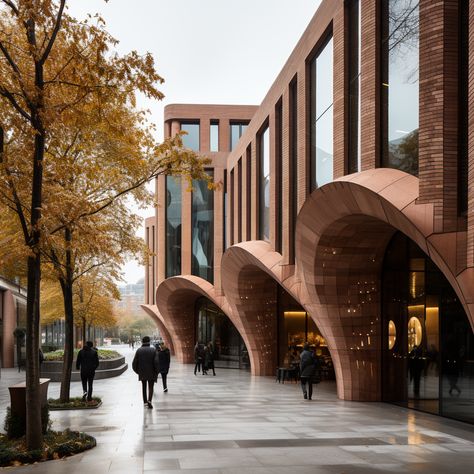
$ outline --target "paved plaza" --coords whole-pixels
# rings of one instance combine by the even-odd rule
[[[252,377],[249,373],[236,370],[217,370],[217,376],[193,376],[193,367],[172,362],[169,379],[169,393],[163,394],[160,379],[155,393],[153,410],[144,409],[141,400],[141,388],[131,368],[117,378],[96,381],[94,393],[103,398],[103,406],[96,410],[51,412],[54,429],[71,428],[89,433],[97,438],[97,448],[70,458],[24,467],[7,469],[17,472],[85,474],[157,472],[163,474],[185,472],[191,474],[300,474],[373,473],[378,472],[401,473],[470,473],[474,464],[474,426],[381,403],[346,402],[337,399],[334,383],[326,382],[317,387],[314,401],[303,400],[299,385],[292,383],[278,384],[270,377]],[[0,385],[0,401],[2,418],[8,401],[8,385],[20,380],[25,375],[11,370],[3,370]],[[50,385],[49,396],[59,396],[59,383]],[[124,346],[119,349],[131,363],[132,350]],[[72,396],[81,395],[80,383],[72,383]]]

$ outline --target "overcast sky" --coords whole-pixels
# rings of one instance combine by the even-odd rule
[[[120,41],[118,49],[122,54],[134,49],[142,52],[149,51],[154,55],[157,71],[166,80],[161,89],[166,98],[158,103],[140,101],[140,106],[151,110],[153,120],[157,126],[160,140],[163,135],[163,107],[170,103],[249,104],[259,105],[320,4],[319,0],[111,0],[107,3],[103,0],[69,0],[69,13],[78,18],[84,18],[87,13],[100,13],[107,23],[107,30]],[[144,275],[144,269],[131,261],[124,269],[124,278],[129,283],[133,283]],[[138,211],[143,216],[153,214],[153,209]]]

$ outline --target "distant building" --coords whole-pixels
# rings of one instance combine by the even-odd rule
[[[26,329],[26,290],[17,283],[6,279],[0,276],[0,366],[4,368],[10,368],[14,366],[14,360],[15,354],[14,347],[15,343],[13,333],[17,327]]]
[[[141,304],[143,303],[144,297],[145,292],[144,279],[142,278],[135,283],[119,286],[120,296],[121,294],[121,300],[116,302],[116,307],[122,311],[128,316],[133,316],[142,317],[143,313],[141,309]]]

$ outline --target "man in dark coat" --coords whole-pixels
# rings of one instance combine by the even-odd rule
[[[213,376],[216,376],[214,362],[215,355],[214,354],[213,346],[211,342],[208,342],[205,352],[205,363],[204,361],[205,372],[206,376],[208,370],[212,370],[213,372]]]
[[[167,375],[169,371],[170,363],[170,352],[168,348],[167,348],[163,342],[157,347],[158,355],[158,360],[159,372],[161,375],[163,386],[163,390],[166,394],[168,392],[167,383]]]
[[[91,401],[92,399],[93,382],[96,370],[99,365],[99,360],[97,351],[93,348],[93,344],[91,341],[87,341],[85,347],[79,351],[76,363],[76,369],[80,370],[83,389],[83,398],[81,399]]]
[[[132,367],[135,373],[139,374],[139,379],[142,383],[142,391],[144,406],[150,409],[153,408],[152,402],[154,384],[157,380],[159,368],[158,363],[158,356],[155,347],[150,346],[150,337],[146,336],[142,338],[142,345],[136,352],[132,363]],[[148,387],[148,396],[147,393],[147,385]]]
[[[309,349],[309,343],[304,343],[303,350],[300,356],[300,375],[301,385],[304,397],[304,399],[312,400],[312,395],[313,389],[312,385],[316,378],[318,374],[319,364],[319,360],[315,356]],[[308,390],[305,388],[308,384]]]

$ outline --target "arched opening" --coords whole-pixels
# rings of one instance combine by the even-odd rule
[[[276,282],[277,288],[276,315],[277,315],[277,338],[278,342],[277,353],[277,359],[278,367],[284,367],[299,366],[299,357],[305,342],[308,342],[311,350],[315,352],[320,358],[322,366],[323,378],[333,380],[335,377],[333,364],[326,341],[316,324],[304,308],[286,291]]]
[[[216,368],[233,368],[237,369],[250,370],[250,358],[244,341],[239,332],[227,315],[216,305],[206,297],[201,297],[196,300],[195,314],[196,341],[205,344],[211,342],[214,350],[214,364]]]
[[[412,241],[398,231],[388,244],[383,264],[382,277],[382,400],[425,411],[474,423],[474,336],[464,309],[458,297],[442,273],[428,256]]]

